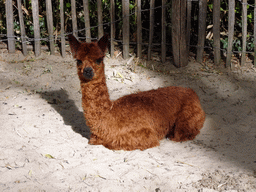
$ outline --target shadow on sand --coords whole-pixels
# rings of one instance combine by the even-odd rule
[[[69,99],[68,94],[66,90],[60,89],[62,90],[50,91],[42,92],[40,93],[41,97],[47,101],[63,118],[64,122],[66,125],[70,125],[75,132],[80,134],[84,137],[88,139],[90,138],[90,131],[89,127],[87,127],[84,117],[83,112],[79,111],[73,100]]]

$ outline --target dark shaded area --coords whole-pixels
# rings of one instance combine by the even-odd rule
[[[70,99],[66,90],[60,89],[62,90],[50,91],[42,92],[40,93],[41,97],[47,101],[63,118],[64,122],[66,125],[70,125],[75,132],[80,134],[84,137],[88,139],[90,138],[90,131],[89,127],[87,127],[84,117],[83,112],[79,111],[74,101]]]

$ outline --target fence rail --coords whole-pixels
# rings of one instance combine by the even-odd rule
[[[136,8],[134,12],[130,13],[129,6],[129,0],[122,0],[122,17],[115,20],[115,0],[110,0],[110,22],[103,23],[101,0],[97,0],[97,7],[98,25],[94,26],[90,26],[89,8],[90,2],[87,0],[83,0],[83,8],[85,28],[78,29],[77,23],[76,0],[71,0],[72,24],[72,32],[65,32],[64,19],[64,0],[59,0],[60,8],[60,35],[54,34],[53,29],[53,16],[52,1],[46,0],[46,7],[47,27],[49,36],[45,38],[40,37],[40,34],[38,0],[31,0],[33,17],[34,38],[28,38],[25,33],[25,27],[23,17],[22,0],[17,0],[17,6],[19,18],[20,30],[20,36],[14,35],[13,14],[14,1],[10,0],[5,0],[5,7],[7,34],[0,34],[0,42],[8,42],[8,49],[11,54],[15,51],[15,41],[21,42],[23,54],[27,55],[27,42],[34,42],[34,48],[35,56],[40,55],[41,49],[40,41],[48,41],[51,54],[54,54],[55,50],[54,42],[57,40],[61,42],[61,52],[63,57],[65,57],[65,36],[72,33],[78,37],[79,33],[83,32],[84,36],[79,36],[80,39],[85,39],[87,43],[96,38],[91,38],[91,29],[98,28],[98,39],[104,34],[104,26],[110,26],[110,38],[111,44],[110,52],[112,57],[114,54],[114,42],[121,42],[123,47],[123,56],[126,60],[129,56],[129,45],[133,44],[137,44],[137,56],[142,58],[142,45],[148,45],[147,59],[150,60],[153,45],[161,45],[161,56],[162,62],[166,61],[167,44],[165,36],[172,36],[172,52],[174,63],[177,67],[182,67],[187,65],[189,48],[196,47],[197,51],[197,61],[202,62],[205,49],[212,48],[214,55],[214,64],[219,66],[222,53],[226,53],[226,67],[232,67],[231,59],[233,53],[241,53],[241,66],[246,62],[246,54],[250,54],[254,56],[254,64],[256,67],[256,0],[254,5],[248,4],[247,0],[229,0],[228,5],[228,44],[227,49],[221,48],[220,25],[220,0],[213,0],[213,46],[205,46],[206,32],[207,0],[173,0],[167,4],[167,0],[162,0],[161,6],[155,6],[155,0],[150,0],[150,9],[142,9],[141,0],[136,0]],[[242,6],[242,51],[232,51],[234,41],[235,11],[235,3],[240,2]],[[254,52],[246,51],[247,31],[247,6],[254,8]],[[192,3],[197,3],[199,7],[198,18],[198,35],[196,45],[191,45],[191,20]],[[158,43],[153,43],[155,25],[154,27],[155,11],[161,11],[161,41]],[[148,42],[142,42],[142,22],[141,13],[149,12],[149,35]],[[129,17],[136,15],[137,30],[136,38],[136,42],[130,40]],[[167,34],[166,29],[167,20],[166,13],[167,8],[172,8],[172,30],[171,34]],[[114,26],[119,22],[123,22],[123,29],[122,40],[116,39],[115,34],[116,27]]]

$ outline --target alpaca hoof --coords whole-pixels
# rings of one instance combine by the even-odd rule
[[[98,140],[90,139],[88,143],[88,144],[93,145],[101,145],[96,141]]]
[[[94,145],[98,142],[97,141],[96,139],[90,139],[88,143],[88,144],[93,145]]]
[[[93,145],[100,145],[103,143],[100,141],[101,140],[96,137],[98,136],[92,135],[91,134],[90,139],[88,143],[88,144]]]

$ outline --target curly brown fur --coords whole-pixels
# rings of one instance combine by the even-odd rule
[[[89,144],[102,145],[110,149],[117,150],[133,150],[137,149],[144,150],[153,147],[158,146],[160,140],[166,137],[171,140],[179,142],[194,139],[203,126],[205,118],[205,114],[200,104],[198,96],[192,89],[180,87],[167,87],[129,95],[120,98],[114,101],[110,100],[105,78],[103,60],[108,42],[108,35],[103,36],[98,42],[88,43],[81,43],[72,35],[68,35],[72,53],[77,62],[77,70],[80,81],[82,94],[82,104],[87,125],[90,127],[91,133]]]

